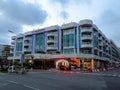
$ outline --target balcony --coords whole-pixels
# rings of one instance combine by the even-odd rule
[[[14,45],[12,45],[11,44],[10,49],[13,49],[14,47]]]
[[[31,52],[32,50],[28,48],[26,49],[25,47],[24,52]]]
[[[81,39],[84,40],[92,40],[92,36],[82,36]]]
[[[23,34],[19,34],[18,36],[17,34],[17,38],[23,38],[24,35]]]
[[[47,43],[52,43],[50,42],[54,43],[56,41],[54,40],[50,39],[52,40],[47,40]]]
[[[17,39],[17,42],[23,42],[23,39]]]
[[[47,50],[50,49],[59,49],[57,47],[49,46],[48,45]]]
[[[81,32],[87,32],[92,33],[92,29],[90,28],[83,28],[82,27]]]
[[[30,46],[32,44],[30,43],[26,43],[25,41],[24,46]]]
[[[101,42],[100,41],[99,46],[103,46],[103,43]]]
[[[100,40],[102,40],[102,37],[97,38]]]
[[[33,39],[31,38],[25,38],[24,41],[31,41]]]
[[[91,44],[83,44],[82,43],[81,48],[92,48],[94,46]]]
[[[12,36],[12,40],[15,40],[16,36]]]
[[[15,41],[11,41],[11,44],[14,45],[15,43]]]
[[[56,32],[50,32],[52,33],[47,33],[47,36],[58,36],[58,33]]]
[[[75,46],[66,46],[68,47],[65,46],[63,47],[64,49],[75,48]]]

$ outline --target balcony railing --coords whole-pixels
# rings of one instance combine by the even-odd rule
[[[75,46],[65,46],[62,48],[66,49],[71,48],[75,48]]]
[[[49,46],[48,45],[47,49],[57,49],[57,47]]]
[[[82,36],[81,38],[82,40],[87,39],[92,40],[92,36]]]
[[[12,36],[12,40],[15,40],[16,36]]]
[[[52,40],[47,40],[47,43],[54,42],[56,41],[53,39],[54,40],[50,39]]]
[[[82,30],[81,28],[81,32],[92,32],[92,31],[91,27],[90,29],[83,28]]]
[[[89,44],[83,43],[81,46],[81,48],[87,47],[91,47],[92,49],[93,45],[94,44]]]
[[[32,43],[24,43],[24,46],[28,46],[32,45]]]
[[[47,36],[57,36],[58,35],[57,32],[50,32],[52,33],[47,33]]]
[[[103,46],[103,43],[101,42],[99,42],[99,46]]]
[[[24,49],[24,51],[33,51],[30,49]]]
[[[27,41],[25,40],[31,41],[33,39],[31,37],[27,37],[23,40]]]
[[[102,40],[102,37],[97,38],[100,40]]]
[[[15,42],[16,41],[11,41],[11,45],[12,43],[14,46]]]

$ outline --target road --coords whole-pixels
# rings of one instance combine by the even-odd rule
[[[117,70],[107,72],[97,73],[82,73],[64,72],[49,72],[45,71],[39,72],[29,72],[29,73],[24,75],[10,74],[4,74],[0,73],[0,90],[120,90],[120,84],[119,69],[115,69]],[[118,71],[118,75],[112,75],[113,73],[117,73]]]

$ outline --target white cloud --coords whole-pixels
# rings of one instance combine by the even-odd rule
[[[120,38],[118,33],[117,35],[116,32],[112,29],[117,28],[118,31],[120,29],[119,24],[120,26],[120,22],[116,21],[120,16],[119,7],[120,9],[120,4],[118,0],[21,0],[25,3],[23,4],[28,4],[28,3],[32,5],[36,6],[37,4],[37,8],[35,7],[39,14],[39,9],[40,11],[42,10],[46,12],[47,14],[46,19],[44,19],[42,23],[39,23],[38,17],[39,19],[40,15],[38,14],[36,18],[36,16],[37,12],[35,15],[32,11],[32,14],[28,14],[27,13],[28,17],[30,15],[30,18],[34,17],[31,20],[31,21],[28,21],[31,19],[22,19],[25,23],[22,23],[20,24],[22,28],[21,33],[22,31],[24,32],[29,31],[40,28],[47,27],[52,25],[56,25],[56,24],[60,25],[64,23],[68,23],[72,21],[74,22],[78,22],[83,19],[92,19],[94,23],[98,26],[107,37],[113,39],[113,41],[118,42],[116,43],[120,46],[120,43],[118,44],[119,40],[115,38]],[[0,9],[0,16],[4,15],[3,14]],[[32,21],[34,21],[33,24],[30,22]],[[30,25],[25,24],[27,22]],[[6,9],[10,7],[5,7]],[[8,17],[11,17],[9,14]],[[23,5],[21,4],[21,6],[25,6]],[[14,20],[13,18],[13,22],[15,22]],[[36,23],[35,25],[34,22]],[[28,11],[27,9],[26,11]],[[31,11],[30,9],[29,11]],[[24,15],[23,13],[22,15]],[[15,6],[14,7],[15,9]],[[111,12],[113,13],[110,13]],[[44,14],[43,15],[44,17]],[[112,32],[109,32],[110,31]]]

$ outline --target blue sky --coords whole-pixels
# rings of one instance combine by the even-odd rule
[[[108,39],[112,39],[117,45],[119,48],[120,46],[120,9],[119,11],[120,5],[120,1],[118,0],[0,0],[0,32],[1,30],[0,37],[0,43],[3,43],[10,44],[11,39],[9,38],[14,35],[14,34],[9,33],[8,30],[12,30],[13,31],[17,33],[15,34],[21,33],[22,33],[36,29],[46,27],[53,25],[61,25],[65,23],[74,22],[78,22],[83,19],[91,19],[106,36]]]

